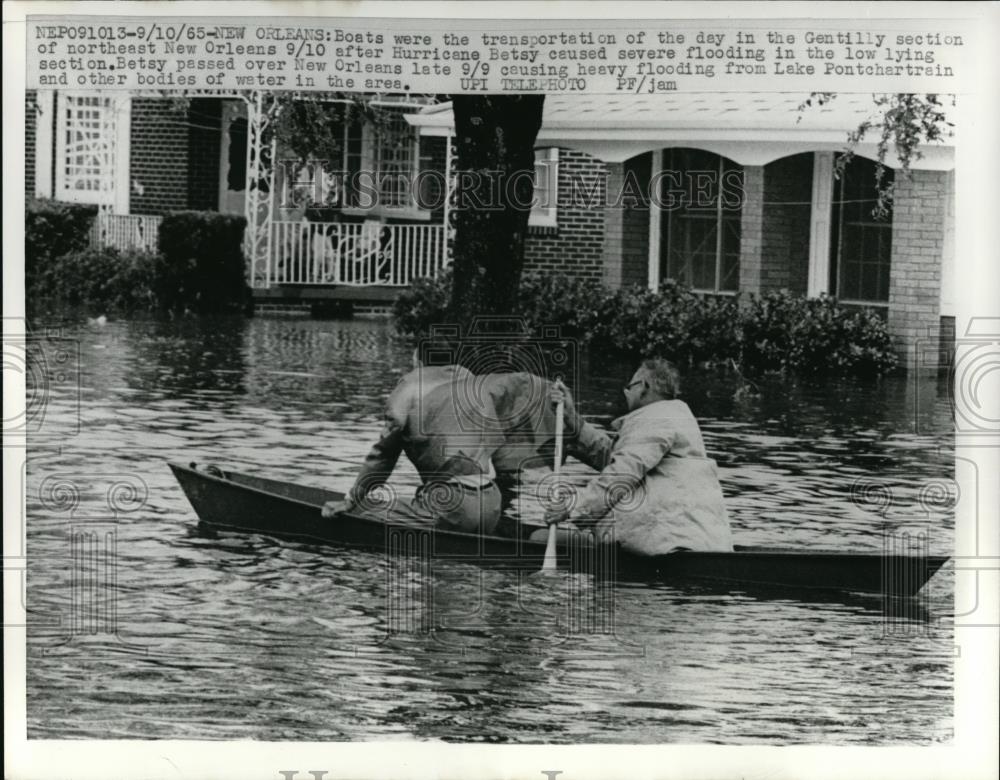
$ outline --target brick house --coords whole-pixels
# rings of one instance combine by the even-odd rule
[[[707,294],[762,293],[784,289],[804,295],[832,294],[844,302],[872,308],[883,313],[908,365],[937,366],[937,348],[922,349],[927,342],[950,341],[954,332],[954,151],[951,141],[923,148],[923,157],[912,164],[909,178],[886,173],[895,186],[893,210],[886,218],[876,219],[875,143],[862,144],[839,180],[834,175],[836,155],[843,150],[847,133],[878,114],[871,95],[841,95],[824,106],[798,110],[805,96],[768,93],[671,94],[653,97],[547,96],[537,147],[558,150],[551,158],[557,169],[559,199],[546,227],[535,229],[526,244],[526,269],[599,278],[612,287],[634,284],[655,286],[671,277]],[[412,120],[425,135],[453,133],[453,119],[446,105],[429,107]]]
[[[843,301],[880,310],[912,366],[915,344],[952,335],[953,321],[954,152],[950,143],[928,147],[908,178],[896,177],[894,209],[887,220],[874,218],[874,144],[862,145],[841,180],[834,177],[835,155],[843,149],[846,133],[876,113],[871,96],[841,95],[827,105],[799,111],[803,96],[768,93],[671,94],[652,97],[548,96],[536,148],[536,194],[525,251],[525,270],[589,277],[614,287],[676,279],[708,294],[759,293],[782,289],[805,295],[834,294]],[[384,107],[392,118],[383,128],[344,124],[342,171],[370,170],[386,178],[373,189],[323,183],[315,171],[268,164],[285,156],[279,148],[263,149],[261,94],[195,97],[183,102],[159,96],[29,92],[26,135],[26,194],[102,204],[95,240],[118,245],[154,246],[158,216],[177,209],[206,209],[247,215],[251,281],[260,305],[302,305],[325,297],[384,303],[416,277],[435,274],[448,263],[448,218],[454,131],[450,104],[386,99]],[[295,193],[309,192],[313,213],[307,214]],[[422,185],[429,182],[444,191],[429,199]]]

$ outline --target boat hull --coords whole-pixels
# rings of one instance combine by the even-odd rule
[[[388,517],[380,519],[348,513],[329,520],[320,516],[323,503],[343,499],[341,493],[233,472],[171,463],[170,467],[203,525],[209,528],[401,554],[422,554],[441,561],[469,563],[484,567],[539,571],[545,554],[545,543],[417,526]],[[655,582],[695,581],[725,583],[732,588],[770,586],[798,591],[844,591],[896,597],[913,597],[947,560],[947,556],[911,556],[751,547],[738,547],[732,552],[685,552],[654,556],[634,555],[615,545],[591,545],[587,535],[557,546],[559,567],[592,572],[622,581]]]

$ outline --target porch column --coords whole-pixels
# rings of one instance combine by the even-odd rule
[[[659,193],[650,192],[649,229],[648,241],[649,246],[648,285],[650,290],[657,291],[661,282],[661,226],[662,212],[659,203]],[[658,176],[661,172],[663,167],[663,150],[657,150],[652,153],[651,170],[651,181],[659,181]]]
[[[131,126],[131,97],[127,95],[117,95],[109,100],[114,115],[115,137],[113,153],[113,200],[112,207],[113,213],[126,215],[130,213],[131,178],[130,174]]]
[[[248,283],[255,288],[267,288],[271,286],[272,258],[272,228],[274,185],[274,164],[276,160],[276,138],[272,138],[267,160],[265,134],[271,119],[270,113],[272,106],[270,100],[265,104],[264,92],[257,91],[242,96],[247,105],[247,146],[246,167],[247,171],[246,194],[244,206],[247,223],[244,242],[244,249],[250,261],[248,271]],[[262,181],[267,181],[266,192],[260,186]]]
[[[442,252],[438,268],[443,269],[447,263],[452,260],[452,249],[453,245],[451,223],[451,200],[454,190],[454,185],[452,173],[452,162],[453,152],[452,145],[454,136],[449,132],[445,137],[446,156],[445,161],[445,194],[443,208],[443,223]],[[437,276],[437,269],[433,275]]]
[[[940,333],[941,267],[944,250],[948,172],[937,170],[911,170],[909,178],[897,174],[894,193],[888,322],[890,334],[896,339],[907,368],[937,369],[939,361],[938,344]]]
[[[816,297],[829,291],[831,226],[832,222],[832,202],[834,183],[834,152],[815,152],[814,158],[811,208],[809,262],[807,296]]]
[[[740,292],[759,293],[761,289],[762,255],[763,236],[764,166],[744,166],[744,193],[741,216],[740,267],[740,275],[739,288]]]

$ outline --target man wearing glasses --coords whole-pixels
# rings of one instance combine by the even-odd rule
[[[616,441],[588,425],[586,431],[575,430],[579,419],[568,391],[560,382],[553,386],[550,401],[564,401],[567,435],[578,438],[576,447],[586,446],[591,451],[587,461],[604,464],[602,470],[582,489],[572,510],[561,510],[548,515],[548,522],[568,520],[579,526],[597,525],[599,530],[613,524],[613,539],[631,552],[652,555],[684,550],[703,551],[732,551],[731,532],[714,461],[707,458],[699,425],[687,405],[676,398],[679,391],[679,374],[674,366],[662,358],[643,361],[624,390],[629,413],[612,424],[619,432]]]

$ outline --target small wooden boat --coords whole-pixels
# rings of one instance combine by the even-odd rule
[[[257,533],[279,538],[339,545],[397,554],[426,555],[441,561],[469,563],[484,567],[538,571],[544,562],[545,542],[409,525],[347,513],[330,520],[320,516],[323,503],[343,499],[342,493],[248,475],[211,466],[169,464],[204,527],[214,530]],[[558,545],[559,567],[603,573],[623,581],[653,582],[716,581],[735,588],[769,586],[796,591],[835,591],[877,594],[893,598],[914,596],[947,560],[947,556],[911,556],[737,546],[733,552],[683,552],[653,556],[636,555],[613,545],[593,545],[590,534],[579,534],[573,541]]]

